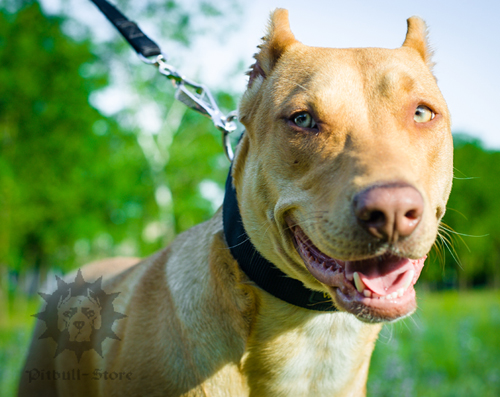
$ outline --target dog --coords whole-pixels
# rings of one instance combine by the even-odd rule
[[[225,202],[212,219],[178,236],[168,247],[146,259],[118,258],[90,264],[81,271],[87,281],[103,276],[103,290],[118,293],[113,309],[126,315],[112,328],[120,340],[108,338],[102,343],[102,356],[88,350],[78,363],[69,351],[52,358],[57,341],[36,338],[44,329],[38,324],[20,383],[21,396],[364,396],[371,354],[382,324],[408,316],[416,310],[415,285],[435,240],[452,185],[452,142],[449,111],[434,78],[425,22],[416,17],[408,19],[408,32],[401,48],[334,49],[309,47],[296,40],[290,29],[287,10],[277,9],[271,16],[269,27],[249,73],[249,83],[239,105],[239,119],[246,128],[238,145],[228,179]],[[79,379],[55,380],[58,371],[78,369]],[[29,369],[45,370],[45,382],[28,380]]]
[[[101,327],[101,308],[98,298],[87,288],[86,295],[78,296],[71,296],[71,288],[65,296],[61,296],[58,306],[58,329],[62,332],[67,331],[69,335],[68,341],[73,342],[90,342],[92,333]]]

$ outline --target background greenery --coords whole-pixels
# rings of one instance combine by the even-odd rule
[[[135,102],[109,115],[104,115],[95,104],[95,97],[116,83],[117,61],[127,65],[130,49],[118,36],[112,41],[96,41],[90,33],[67,15],[46,16],[36,1],[0,0],[0,396],[11,395],[27,343],[39,301],[34,297],[41,283],[94,259],[116,255],[146,256],[166,244],[178,233],[210,217],[221,195],[228,166],[221,149],[219,134],[208,120],[173,103],[173,90],[165,79],[146,66],[129,69],[123,84],[134,90]],[[455,134],[455,181],[440,239],[421,276],[421,309],[414,322],[409,320],[386,328],[376,349],[369,384],[371,395],[384,396],[486,396],[500,395],[500,352],[497,334],[500,329],[500,281],[499,184],[494,182],[500,173],[500,152],[485,150],[481,142],[463,134]],[[192,24],[194,16],[217,19],[229,13],[237,13],[237,8],[224,8],[224,13],[202,0],[189,12],[176,2],[143,2],[140,8],[133,2],[117,2],[125,12],[133,8],[135,20],[154,21],[167,45],[189,46],[194,36],[203,32]],[[143,132],[138,110],[155,104],[164,122],[155,132]],[[218,102],[226,112],[237,107],[232,93],[217,92]],[[454,288],[461,292],[435,292]]]

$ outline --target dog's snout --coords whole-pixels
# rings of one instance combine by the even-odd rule
[[[79,330],[81,330],[85,324],[84,321],[76,321],[73,323],[75,327]]]
[[[410,236],[419,224],[423,213],[424,207],[423,199],[419,191],[412,186],[404,184],[391,185],[382,185],[368,188],[357,194],[354,199],[354,212],[360,225],[377,238],[386,240],[390,242],[396,242],[399,238]]]

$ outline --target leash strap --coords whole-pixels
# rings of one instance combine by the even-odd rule
[[[211,118],[213,123],[222,133],[222,142],[225,153],[228,159],[232,162],[233,156],[232,147],[229,138],[229,134],[237,128],[234,120],[238,119],[236,110],[226,115],[221,112],[211,92],[203,85],[197,83],[186,78],[182,75],[172,66],[166,63],[166,56],[161,50],[159,46],[142,32],[136,23],[129,20],[115,7],[105,0],[91,0],[117,29],[128,42],[135,50],[142,61],[146,63],[157,67],[160,73],[170,79],[176,89],[175,98],[183,103],[190,108],[202,114]]]
[[[338,311],[333,305],[330,297],[319,292],[308,289],[300,281],[291,278],[262,256],[251,242],[244,228],[237,200],[236,192],[232,182],[231,170],[230,168],[225,188],[225,195],[223,205],[223,227],[226,241],[231,253],[247,276],[262,289],[274,296],[290,304],[311,310],[329,312]]]
[[[160,55],[161,51],[159,46],[142,32],[136,23],[127,19],[118,9],[106,1],[104,0],[91,0],[117,29],[128,42],[133,47],[137,53],[142,55],[147,58],[148,57]]]

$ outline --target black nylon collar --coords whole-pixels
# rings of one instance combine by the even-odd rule
[[[312,310],[330,312],[338,310],[332,305],[331,298],[319,292],[308,289],[299,281],[289,277],[261,255],[251,242],[244,228],[238,205],[235,188],[232,183],[231,168],[226,181],[223,208],[223,227],[226,241],[233,257],[237,260],[240,267],[248,277],[262,289],[274,296],[293,305]]]

